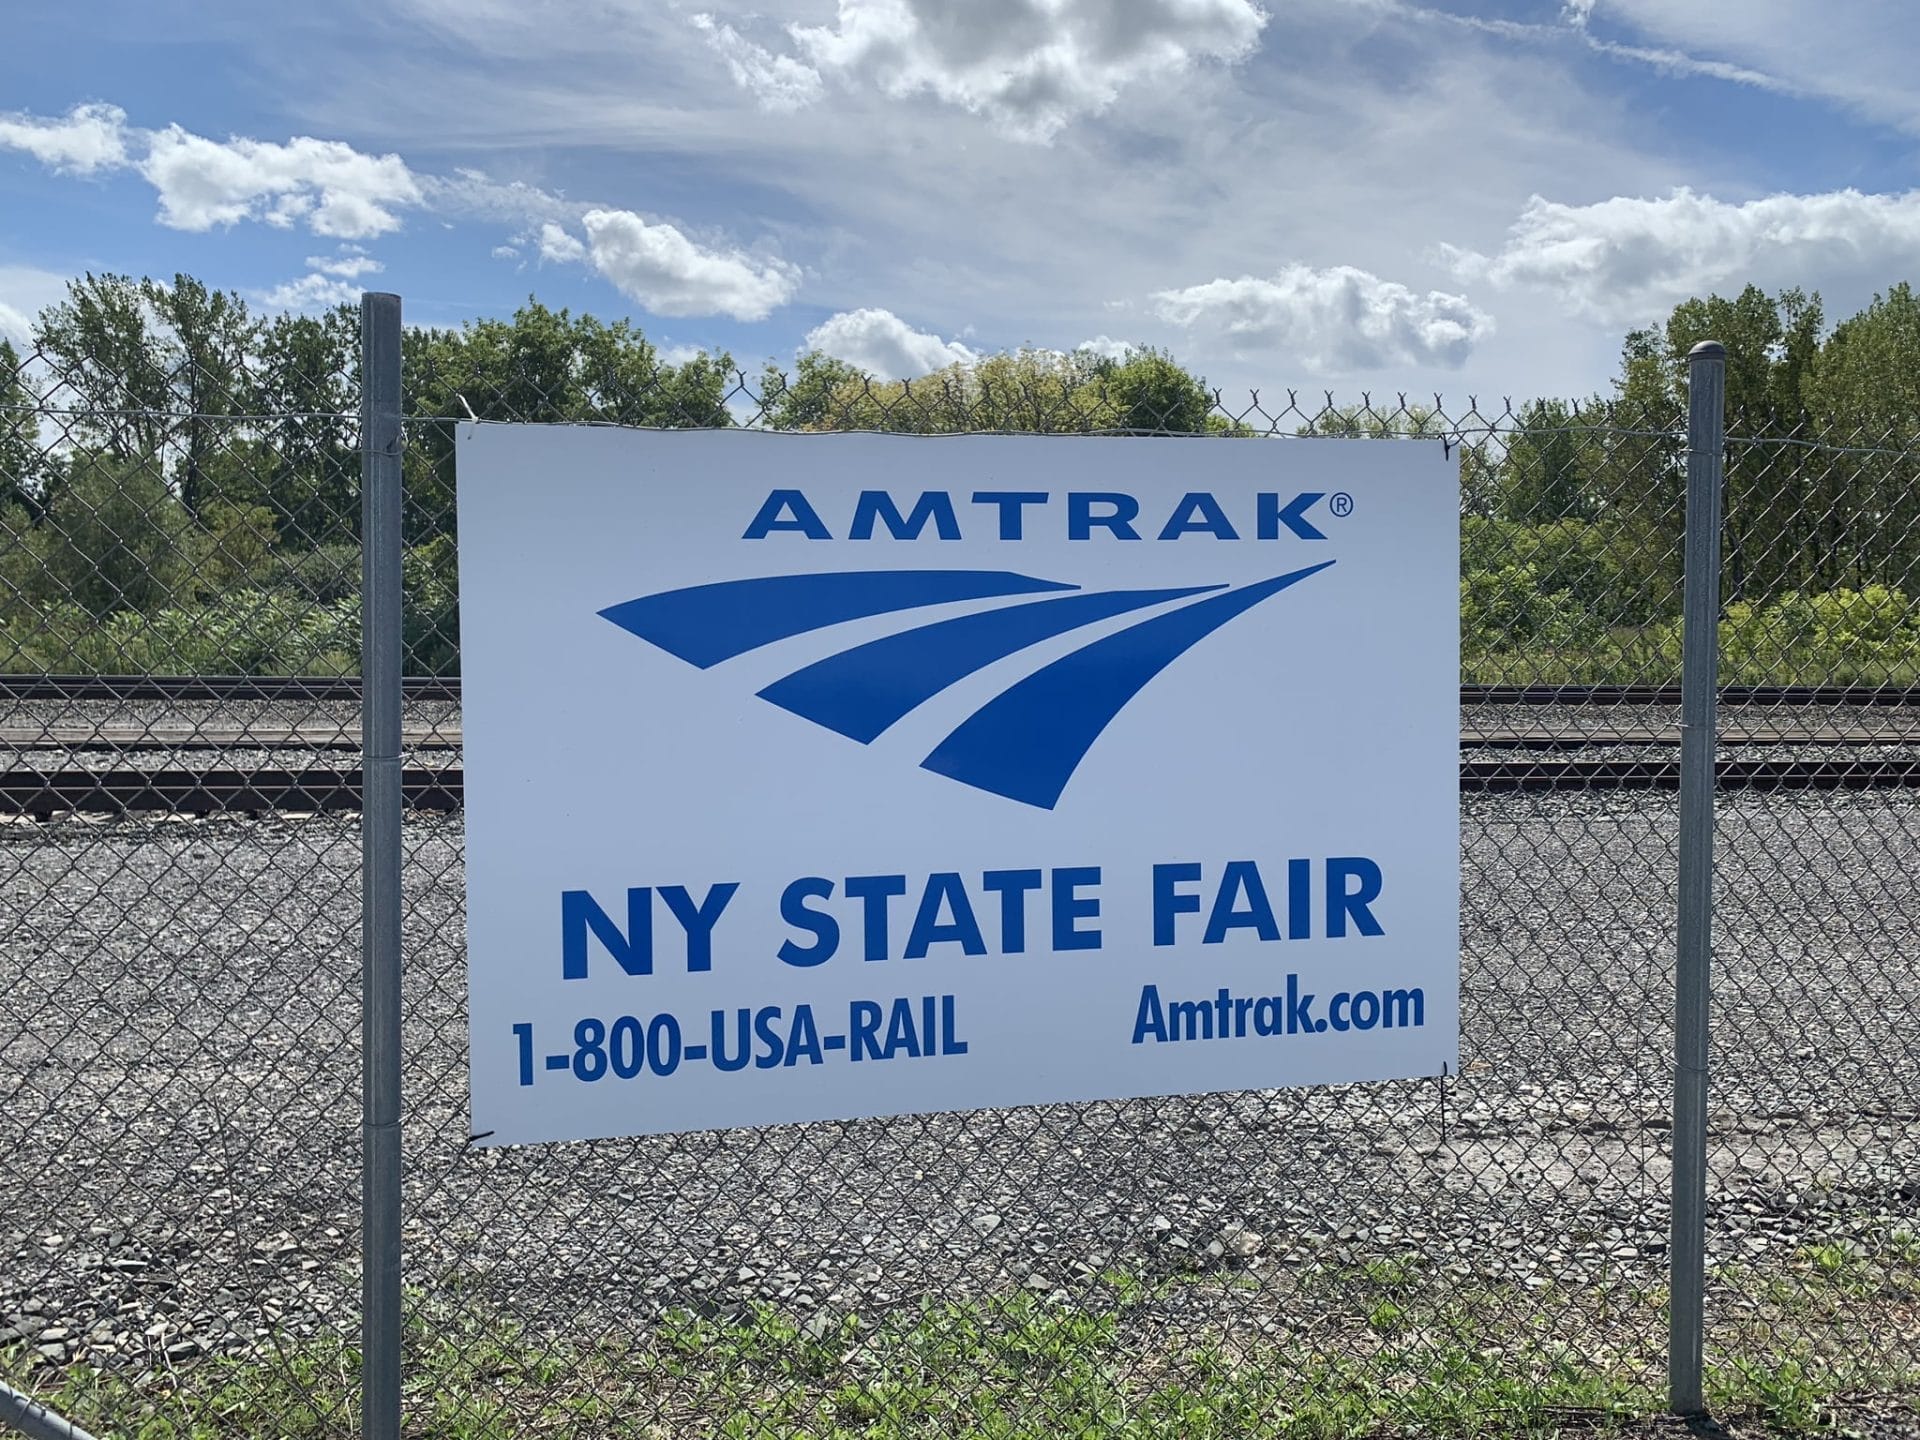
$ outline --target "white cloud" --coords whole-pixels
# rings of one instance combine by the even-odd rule
[[[699,358],[707,353],[704,347],[690,344],[661,344],[656,347],[657,357],[662,364],[677,367]]]
[[[835,23],[820,26],[790,25],[787,31],[804,60],[774,55],[708,15],[693,19],[734,75],[767,109],[792,110],[820,98],[826,74],[900,99],[922,93],[988,118],[1014,138],[1045,143],[1072,121],[1107,110],[1129,87],[1169,83],[1200,61],[1235,63],[1251,54],[1269,17],[1254,0],[999,0],[957,5],[948,0],[839,0]]]
[[[704,34],[713,50],[723,58],[735,83],[753,94],[761,108],[774,112],[792,112],[820,100],[823,88],[820,72],[790,56],[776,55],[739,34],[731,25],[715,21],[710,14],[694,14],[692,24]]]
[[[390,104],[366,110],[363,89],[328,73],[296,93],[304,130],[415,158],[415,144],[517,167],[506,175],[566,175],[582,201],[534,219],[502,216],[483,243],[533,233],[546,218],[585,238],[577,217],[585,201],[666,219],[705,245],[779,254],[803,265],[804,330],[831,314],[877,303],[896,305],[915,326],[980,347],[958,330],[963,316],[991,335],[1066,344],[1100,332],[1164,346],[1227,392],[1309,378],[1292,353],[1242,351],[1233,338],[1172,327],[1149,307],[1153,292],[1219,277],[1266,276],[1287,259],[1348,263],[1414,289],[1464,293],[1500,322],[1461,371],[1407,364],[1377,374],[1397,388],[1582,392],[1604,382],[1618,356],[1619,332],[1552,304],[1510,303],[1425,261],[1424,248],[1442,239],[1493,252],[1530,192],[1583,201],[1690,184],[1728,194],[1733,183],[1822,189],[1854,178],[1795,183],[1806,148],[1701,146],[1651,113],[1642,76],[1597,58],[1558,17],[1559,0],[1518,7],[1429,0],[1463,10],[1538,16],[1543,34],[1525,42],[1456,25],[1418,24],[1349,0],[1272,4],[1253,59],[1230,69],[1202,59],[1172,82],[1126,88],[1101,122],[1071,125],[1049,146],[999,143],[987,123],[927,94],[899,103],[859,76],[823,69],[824,100],[795,114],[767,113],[737,86],[690,14],[705,11],[773,51],[813,62],[783,31],[784,21],[842,29],[836,0],[691,0],[683,6],[584,1],[597,23],[578,25],[583,0],[401,0],[392,8],[423,42],[381,47],[368,59]],[[1793,121],[1774,98],[1743,91],[1757,127]],[[683,200],[643,186],[651,173],[676,176]],[[1473,155],[1472,183],[1435,184]],[[959,22],[1004,0],[947,5]],[[1114,297],[1133,297],[1132,312],[1103,309]]]
[[[1628,44],[1598,36],[1590,25],[1597,0],[1567,0],[1560,12],[1559,23],[1484,17],[1395,0],[1346,0],[1353,6],[1391,19],[1478,33],[1506,40],[1560,46],[1571,39],[1596,54],[1658,70],[1671,76],[1709,78],[1790,94],[1794,88],[1771,75],[1747,67],[1691,54],[1673,48]]]
[[[724,314],[741,321],[759,321],[792,296],[798,281],[794,268],[777,260],[758,261],[740,252],[702,248],[672,224],[649,222],[631,211],[593,208],[580,217],[587,236],[588,255],[594,268],[624,293],[658,315],[679,316]]]
[[[542,259],[553,263],[570,263],[580,261],[587,254],[585,245],[554,222],[546,222],[541,225],[538,235],[538,247]]]
[[[0,265],[0,337],[12,340],[18,349],[31,344],[32,324],[42,310],[66,299],[68,276],[31,266]]]
[[[522,181],[502,182],[472,168],[459,168],[451,176],[435,176],[416,173],[414,178],[420,189],[423,207],[441,216],[497,223],[524,228],[541,222],[571,219],[584,207]]]
[[[283,229],[301,221],[316,234],[347,239],[368,238],[399,228],[395,208],[419,204],[422,195],[412,173],[398,155],[369,156],[342,142],[297,137],[284,144],[238,137],[219,143],[172,125],[153,134],[140,171],[159,192],[161,224],[194,232],[254,219]]]
[[[1423,294],[1350,265],[1319,269],[1295,263],[1266,278],[1244,276],[1156,293],[1152,298],[1157,314],[1176,325],[1225,337],[1238,351],[1280,352],[1316,368],[1353,372],[1406,364],[1457,368],[1493,329],[1493,320],[1462,296],[1433,290]]]
[[[0,338],[14,343],[17,349],[30,343],[32,319],[27,313],[6,301],[0,299]]]
[[[102,168],[113,169],[126,163],[126,114],[116,106],[102,104],[78,105],[63,118],[49,119],[23,114],[0,115],[0,147],[26,151],[54,170],[86,175]]]
[[[307,257],[306,262],[310,270],[347,279],[352,279],[382,271],[385,265],[355,247],[345,247],[340,254],[333,257]]]
[[[418,176],[399,155],[365,153],[343,142],[300,136],[283,143],[239,137],[217,142],[173,124],[159,131],[130,130],[120,110],[92,105],[56,121],[27,116],[0,117],[0,145],[27,150],[48,165],[72,171],[131,165],[156,188],[161,225],[199,232],[251,220],[284,230],[303,224],[311,233],[350,242],[397,230],[402,209],[421,207],[442,216],[514,222],[523,228],[515,243],[493,247],[494,258],[519,259],[521,244],[536,244],[542,259],[558,263],[586,262],[625,293],[659,315],[726,315],[745,321],[759,320],[792,296],[800,272],[784,262],[697,243],[671,223],[648,221],[630,210],[584,207],[522,182],[502,183],[471,169],[446,177]],[[292,307],[330,304],[349,296],[351,282],[382,268],[355,245],[344,245],[335,257],[308,257],[309,274],[263,293],[266,304]],[[581,223],[589,237],[584,244],[563,222]],[[9,309],[4,323],[18,327],[22,314]]]
[[[1442,247],[1457,274],[1501,286],[1546,287],[1591,315],[1608,320],[1639,320],[1679,300],[1731,282],[1796,283],[1865,272],[1869,280],[1897,278],[1920,249],[1920,190],[1897,194],[1869,194],[1851,189],[1807,195],[1780,194],[1735,204],[1681,186],[1662,198],[1615,197],[1591,205],[1569,205],[1531,196],[1498,253],[1488,255],[1453,247]]]
[[[268,309],[290,311],[307,311],[330,308],[342,304],[358,304],[364,288],[349,280],[322,273],[310,273],[257,294],[259,302]]]
[[[84,173],[134,166],[155,188],[160,202],[159,222],[171,228],[198,232],[254,219],[282,229],[303,222],[314,234],[341,239],[367,238],[398,228],[397,208],[422,203],[418,180],[397,155],[367,155],[342,142],[296,137],[283,144],[239,137],[217,142],[173,124],[158,132],[129,128],[119,107],[98,104],[80,106],[58,121],[26,115],[0,116],[0,146],[24,150],[59,172]]]
[[[1597,48],[1654,59],[1679,56],[1678,46],[1699,73],[1722,75],[1790,93],[1827,99],[1865,117],[1920,134],[1920,88],[1914,84],[1913,14],[1909,0],[1826,0],[1815,6],[1800,0],[1741,0],[1735,20],[1720,0],[1577,0],[1568,6],[1568,20],[1589,34],[1598,22],[1613,22],[1655,42],[1659,48],[1643,49],[1596,40]]]
[[[821,351],[886,379],[912,379],[956,363],[968,363],[976,358],[976,352],[957,341],[946,341],[934,334],[915,330],[891,312],[882,308],[863,308],[835,314],[805,335],[805,348]]]
[[[1137,347],[1129,342],[1115,339],[1102,334],[1081,342],[1075,347],[1076,351],[1089,351],[1103,358],[1119,361],[1124,359]]]

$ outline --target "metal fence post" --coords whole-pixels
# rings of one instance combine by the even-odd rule
[[[0,1381],[0,1426],[10,1425],[32,1440],[95,1440],[92,1435],[50,1409],[35,1397]]]
[[[401,725],[402,717],[401,454],[401,299],[395,294],[365,294],[362,303],[362,442],[363,906],[363,1209],[362,1434],[369,1440],[398,1440],[401,1421]]]
[[[1696,1414],[1704,1411],[1703,1372],[1710,977],[1721,514],[1724,432],[1725,348],[1708,340],[1695,346],[1689,356],[1689,403],[1684,566],[1682,699],[1683,705],[1680,771],[1673,1156],[1671,1186],[1669,1405],[1676,1414]]]

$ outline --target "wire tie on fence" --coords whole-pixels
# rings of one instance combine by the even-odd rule
[[[463,393],[456,392],[456,397],[461,404],[468,420],[479,424],[479,419]]]
[[[463,1168],[467,1158],[479,1152],[480,1143],[495,1134],[495,1130],[489,1130],[471,1134],[449,1154],[443,1174],[443,1178],[452,1176]]]

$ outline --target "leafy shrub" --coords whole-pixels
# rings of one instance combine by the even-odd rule
[[[81,456],[52,495],[44,522],[22,537],[24,552],[18,572],[31,597],[53,606],[76,606],[97,617],[127,610],[149,611],[173,601],[192,570],[186,543],[190,521],[156,468],[139,462],[114,462],[103,457]]]
[[[403,640],[407,674],[450,675],[459,673],[458,586],[456,543],[451,536],[442,536],[406,551],[403,557]]]
[[[1461,580],[1462,651],[1471,659],[1501,652],[1564,651],[1597,648],[1605,639],[1605,629],[1589,609],[1568,591],[1548,589],[1535,565],[1509,564],[1494,570],[1471,572]]]
[[[188,559],[188,583],[201,596],[215,596],[234,589],[263,587],[274,565],[273,549],[276,541],[272,512],[262,505],[244,506],[218,502],[207,505],[201,513],[201,527],[188,529],[182,548]]]
[[[1743,603],[1728,606],[1720,626],[1723,676],[1740,683],[1908,683],[1920,670],[1920,621],[1903,591],[1874,583],[1860,590],[1843,588],[1817,593],[1787,592],[1763,608]]]
[[[204,605],[167,607],[148,615],[124,611],[101,623],[76,606],[45,613],[31,629],[19,624],[10,632],[9,665],[55,672],[119,674],[164,673],[207,674],[347,674],[358,670],[359,613],[357,600],[324,605],[279,591],[239,590]]]
[[[1680,595],[1679,559],[1659,537],[1643,536],[1613,524],[1569,519],[1533,525],[1470,515],[1462,520],[1461,573],[1496,571],[1509,566],[1532,566],[1540,585],[1549,593],[1564,591],[1582,603],[1604,627],[1638,626],[1668,617],[1677,611]]]
[[[276,556],[272,577],[273,586],[324,604],[358,598],[360,592],[362,557],[358,545],[334,544],[307,551],[286,552]]]

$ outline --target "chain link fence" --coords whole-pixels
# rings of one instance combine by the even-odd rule
[[[408,1434],[760,1437],[1458,1435],[1636,1423],[1665,1405],[1685,420],[1680,386],[1634,403],[1508,406],[1207,391],[1162,356],[1008,355],[910,383],[882,383],[822,358],[752,376],[713,356],[669,365],[635,331],[543,312],[404,339],[404,1379]],[[816,430],[1125,432],[1272,443],[1297,435],[1442,438],[1462,459],[1462,1073],[1435,1080],[1033,1108],[499,1150],[468,1147],[453,422],[465,419]],[[99,1436],[341,1435],[358,1429],[361,1166],[358,338],[346,313],[160,350],[118,348],[100,326],[0,364],[0,1151],[0,1380]],[[1727,443],[1705,1340],[1711,1405],[1780,1426],[1913,1424],[1920,1363],[1920,991],[1915,983],[1920,751],[1920,522],[1914,430],[1838,414],[1789,428],[1732,415]]]

